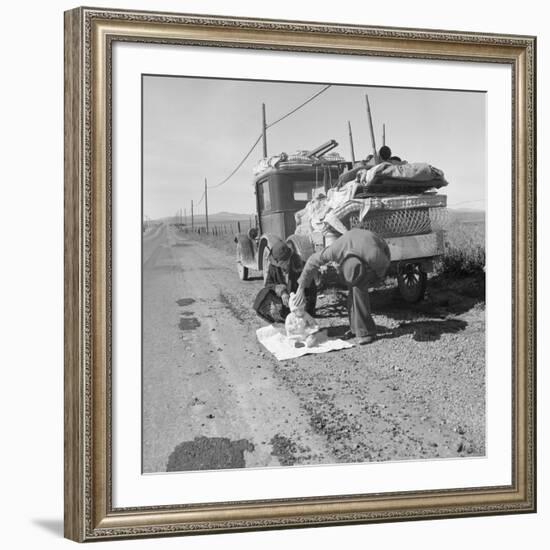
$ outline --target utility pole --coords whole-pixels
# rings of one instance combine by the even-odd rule
[[[184,224],[187,225],[187,217],[186,208],[184,208]]]
[[[267,133],[266,114],[265,103],[262,103],[262,125],[263,147],[263,157],[267,159]]]
[[[208,190],[207,183],[207,178],[205,178],[204,188],[205,198],[205,208],[206,228],[206,233],[208,234],[209,227],[208,218],[208,195],[207,188]]]
[[[192,231],[194,228],[194,213],[193,200],[191,200],[191,225]]]
[[[383,125],[383,138],[382,136],[383,142],[383,146],[387,145],[386,144],[386,137],[385,126],[385,122]]]
[[[372,117],[369,101],[368,96],[368,94],[365,95],[366,99],[366,103],[367,113],[369,125],[373,155],[375,162],[377,162],[377,158],[378,158],[375,141],[375,140]]]
[[[350,121],[348,121],[348,128],[349,134],[350,146],[352,162],[355,163],[356,159],[355,158],[354,146],[351,125]]]

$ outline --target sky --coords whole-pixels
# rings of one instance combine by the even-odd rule
[[[199,205],[206,177],[209,186],[216,186],[229,175],[243,158],[262,131],[261,104],[266,103],[266,118],[268,124],[292,110],[324,87],[325,83],[298,83],[159,76],[143,76],[143,177],[144,215],[152,219],[174,215],[181,207],[189,216],[193,199],[196,214],[204,214],[204,199]],[[449,184],[444,190],[450,207],[484,209],[486,190],[486,95],[480,92],[332,85],[329,89],[267,132],[268,155],[311,149],[331,139],[340,143],[336,150],[347,160],[351,160],[347,121],[351,121],[356,159],[365,158],[372,150],[366,110],[365,93],[369,95],[377,148],[382,145],[382,123],[386,124],[386,142],[394,154],[410,162],[427,162],[443,171]],[[209,213],[228,212],[249,214],[254,212],[253,167],[263,155],[260,141],[245,163],[227,183],[208,192]]]

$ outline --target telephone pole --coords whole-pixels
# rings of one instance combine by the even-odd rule
[[[205,208],[206,228],[206,233],[208,234],[209,227],[208,220],[208,199],[207,188],[208,190],[207,183],[207,178],[205,178],[204,188],[205,198]]]
[[[372,117],[369,100],[367,93],[365,96],[366,98],[366,106],[368,119],[371,138],[371,141],[373,153],[373,157],[375,161],[376,162],[378,158],[376,147],[374,132],[373,125]]]
[[[193,200],[191,200],[191,225],[192,231],[194,228],[194,211]]]
[[[265,103],[262,103],[262,125],[263,147],[263,157],[267,159],[267,135],[266,114]]]
[[[350,121],[348,121],[348,126],[350,145],[352,162],[355,163],[355,156],[353,139],[352,130]]]

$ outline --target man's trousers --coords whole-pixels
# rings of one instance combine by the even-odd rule
[[[348,287],[347,305],[349,318],[350,330],[358,337],[362,337],[376,334],[376,326],[372,317],[369,297],[368,286],[360,286]]]

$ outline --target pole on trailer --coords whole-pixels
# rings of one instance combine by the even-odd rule
[[[368,94],[365,95],[366,99],[366,103],[367,113],[369,125],[373,155],[375,162],[377,162],[377,157],[378,159],[376,148],[375,138],[374,133],[372,117],[369,100],[368,95]]]
[[[205,208],[206,228],[206,233],[208,234],[209,229],[208,214],[208,201],[207,188],[208,190],[207,183],[207,178],[205,178],[204,188],[205,198]]]
[[[267,133],[266,114],[265,103],[262,103],[262,126],[263,148],[263,157],[267,159]]]
[[[194,229],[194,209],[193,200],[191,200],[191,224],[192,232]]]
[[[349,134],[350,146],[352,162],[355,163],[356,159],[355,158],[354,146],[351,125],[350,121],[348,119],[348,130]]]

